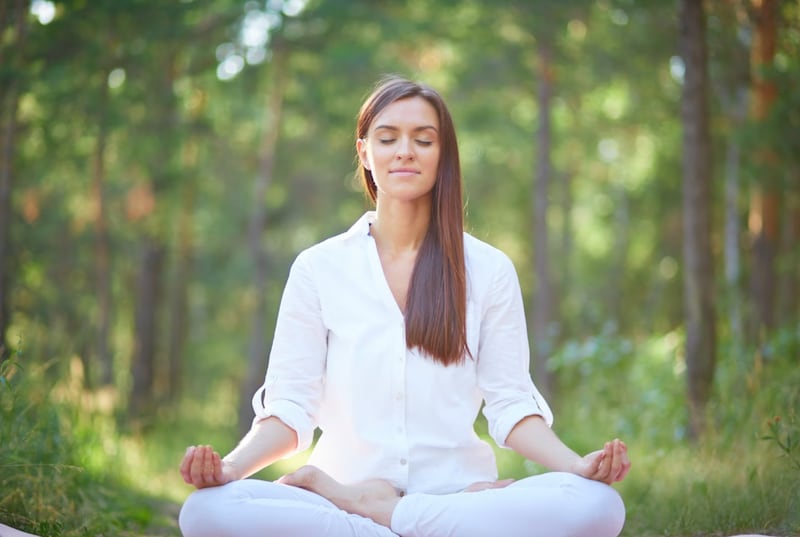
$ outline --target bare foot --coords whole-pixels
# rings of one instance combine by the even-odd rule
[[[489,489],[504,488],[514,482],[514,479],[505,479],[497,481],[488,481],[476,482],[467,487],[463,492],[477,492]]]
[[[369,518],[386,527],[390,527],[392,513],[400,498],[398,491],[388,482],[384,480],[371,480],[352,485],[343,485],[315,466],[306,465],[294,472],[281,477],[278,482],[312,491],[326,498],[339,508],[351,513]]]

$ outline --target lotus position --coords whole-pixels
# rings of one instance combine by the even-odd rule
[[[359,110],[355,141],[361,182],[375,206],[347,231],[302,251],[293,262],[282,298],[264,384],[253,396],[253,427],[225,458],[206,445],[188,447],[180,468],[184,480],[198,489],[184,503],[179,522],[184,537],[498,537],[617,537],[626,518],[623,501],[610,484],[622,480],[631,468],[624,442],[615,439],[583,457],[564,444],[551,428],[553,413],[529,376],[529,348],[521,291],[515,269],[506,254],[464,232],[461,170],[453,120],[441,96],[428,86],[394,76],[381,80]],[[476,434],[473,425],[482,406],[492,440],[551,471],[517,480],[498,480],[493,448]],[[322,431],[306,465],[274,482],[246,478],[273,462],[311,447],[316,427]]]

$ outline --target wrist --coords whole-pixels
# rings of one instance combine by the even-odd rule
[[[223,458],[221,462],[222,462],[222,469],[223,475],[230,481],[241,480],[244,476],[239,468],[235,462],[231,459]]]

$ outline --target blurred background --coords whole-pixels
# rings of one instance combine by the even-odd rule
[[[800,2],[793,0],[396,0],[1,0],[0,5],[0,521],[42,535],[176,535],[177,507],[189,492],[176,471],[186,445],[211,442],[222,453],[233,447],[252,419],[250,396],[263,380],[277,307],[290,264],[299,251],[346,228],[370,207],[355,181],[354,127],[358,108],[379,77],[391,72],[426,82],[442,92],[456,121],[464,176],[467,230],[513,257],[525,294],[532,345],[531,372],[554,406],[557,432],[576,450],[587,453],[615,436],[627,440],[634,464],[630,478],[617,486],[628,504],[626,535],[800,534],[800,31]],[[517,477],[542,470],[498,449],[501,475]],[[271,479],[303,462],[301,454],[261,473]]]

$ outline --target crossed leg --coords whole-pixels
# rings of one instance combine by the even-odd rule
[[[343,485],[315,467],[306,466],[282,478],[281,482],[311,491],[327,499],[342,510],[368,518],[404,537],[484,537],[488,535],[503,535],[509,537],[547,536],[552,537],[617,537],[626,519],[624,505],[616,491],[608,485],[571,474],[554,472],[528,477],[515,482],[511,480],[475,484],[462,493],[442,495],[412,494],[401,498],[395,489],[386,481],[374,480],[352,485]]]
[[[401,497],[397,490],[385,480],[371,480],[352,485],[343,485],[318,468],[308,465],[300,468],[296,471],[277,480],[281,483],[298,487],[311,491],[327,499],[342,510],[368,518],[386,527],[391,527],[392,514]]]

